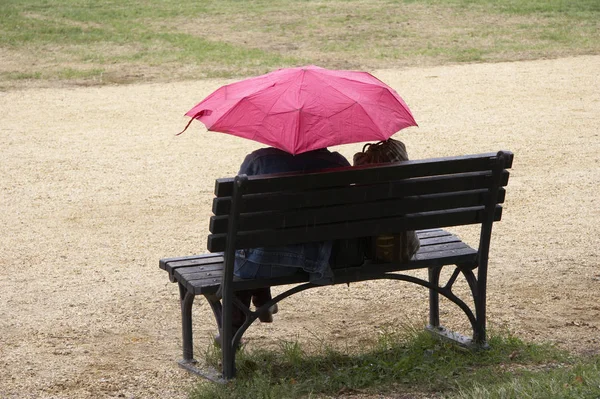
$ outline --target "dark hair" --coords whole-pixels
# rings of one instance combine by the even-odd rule
[[[376,163],[395,162],[408,160],[406,148],[403,142],[391,138],[387,140],[374,143],[368,143],[364,145],[362,151],[354,155],[354,166],[358,165]]]

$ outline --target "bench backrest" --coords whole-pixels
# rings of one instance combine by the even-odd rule
[[[217,180],[208,240],[208,251],[215,252],[245,248],[265,247],[306,242],[369,236],[412,230],[472,224],[483,224],[491,235],[491,224],[500,219],[509,173],[506,169],[512,167],[513,153],[504,152],[332,169],[312,173],[245,176]]]

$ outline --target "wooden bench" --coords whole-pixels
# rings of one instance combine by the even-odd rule
[[[179,284],[183,335],[183,359],[179,365],[193,372],[211,379],[229,379],[235,377],[235,350],[247,328],[268,308],[291,295],[317,286],[308,282],[308,275],[301,273],[286,277],[256,280],[244,280],[233,276],[235,249],[276,246],[314,241],[350,239],[411,230],[417,230],[422,247],[409,263],[376,263],[366,260],[361,266],[334,268],[334,284],[339,284],[378,279],[398,279],[418,284],[429,288],[429,330],[466,346],[486,346],[486,287],[488,258],[493,222],[500,220],[504,198],[513,156],[509,151],[494,153],[332,169],[306,174],[283,174],[217,179],[208,242],[209,254],[164,259],[160,260],[160,267],[168,272],[170,280]],[[203,371],[196,367],[193,355],[192,322],[192,305],[196,295],[203,295],[211,306],[222,337],[222,374]],[[440,294],[455,303],[467,316],[473,331],[471,338],[447,330],[439,324],[439,298]],[[234,291],[288,284],[296,284],[253,312],[233,296]],[[474,249],[442,227],[481,224],[479,244]],[[454,282],[461,274],[468,283],[474,305],[470,306],[452,290]],[[231,321],[232,306],[239,306],[247,316],[246,322],[233,337]],[[428,267],[428,281],[401,272]],[[440,283],[440,273],[445,266],[453,267],[451,277],[444,283]]]

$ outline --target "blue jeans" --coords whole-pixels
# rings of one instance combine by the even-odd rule
[[[302,270],[301,268],[275,265],[269,265],[259,264],[246,259],[236,258],[234,268],[234,275],[241,278],[248,279],[282,277],[292,275]]]

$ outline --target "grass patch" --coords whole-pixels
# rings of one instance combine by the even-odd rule
[[[104,71],[103,69],[80,70],[71,68],[65,68],[58,71],[58,77],[64,79],[84,79],[94,77],[98,77],[102,75]]]
[[[312,347],[304,347],[296,342],[282,342],[276,351],[257,350],[251,351],[244,349],[238,354],[238,377],[226,386],[202,381],[190,394],[191,399],[218,398],[279,398],[340,397],[354,393],[383,395],[401,392],[409,392],[417,396],[436,395],[440,397],[471,398],[589,398],[595,398],[600,392],[600,357],[578,360],[566,353],[548,345],[526,343],[506,332],[491,335],[490,350],[474,352],[440,341],[424,331],[405,330],[401,332],[384,332],[368,347],[359,352],[350,349],[340,350],[321,342]],[[210,349],[207,355],[208,362],[217,365],[220,356],[218,350]]]
[[[468,62],[485,62],[600,53],[600,3],[596,0],[435,0],[276,0],[208,0],[200,2],[182,2],[174,0],[133,0],[126,2],[107,0],[100,3],[89,0],[5,0],[0,3],[0,54],[8,52],[17,56],[18,62],[0,56],[0,77],[17,81],[14,72],[39,76],[41,81],[97,80],[95,76],[70,78],[64,71],[64,64],[74,70],[103,70],[116,81],[156,81],[255,75],[280,67],[313,63],[329,68],[372,69]]]
[[[26,73],[20,72],[8,72],[10,73],[5,73],[1,75],[4,79],[11,80],[29,80],[40,79],[43,77],[42,76],[41,72],[30,72]]]
[[[521,370],[506,381],[487,386],[478,382],[468,388],[464,387],[450,397],[457,399],[510,399],[533,398],[556,399],[596,399],[600,397],[600,357],[578,360],[574,364],[560,365],[556,368],[537,370]]]
[[[428,4],[445,4],[465,8],[480,6],[488,8],[494,12],[525,15],[534,14],[539,14],[552,15],[559,14],[578,17],[590,12],[600,12],[600,3],[595,0],[577,0],[573,1],[559,0],[425,0]],[[422,3],[424,0],[398,0],[399,3],[414,2]]]

